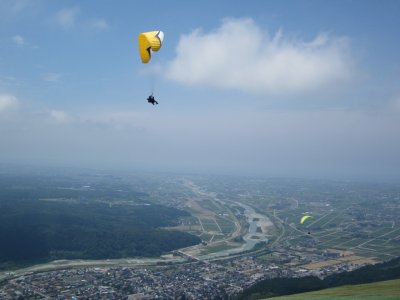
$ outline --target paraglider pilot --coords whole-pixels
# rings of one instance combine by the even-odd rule
[[[147,99],[148,103],[154,104],[152,105],[158,104],[158,103],[155,99],[153,95],[150,95]]]

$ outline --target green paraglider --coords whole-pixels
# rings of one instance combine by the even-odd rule
[[[310,219],[314,219],[314,217],[309,215],[305,215],[307,216],[303,216],[300,221],[300,224],[304,224],[306,220]]]

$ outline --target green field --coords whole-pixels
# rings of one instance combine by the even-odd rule
[[[231,221],[227,219],[222,219],[224,218],[217,217],[216,220],[221,229],[223,234],[228,234],[234,231],[235,227],[235,224]]]
[[[321,291],[311,292],[287,296],[279,297],[275,297],[271,299],[282,300],[308,299],[317,300],[324,300],[328,299],[333,300],[357,300],[361,299],[366,300],[393,300],[400,299],[400,279],[392,280],[379,282],[375,283],[358,285],[349,285],[341,287],[322,290]]]
[[[216,244],[212,246],[207,246],[209,247],[205,248],[204,249],[201,253],[203,255],[205,255],[213,253],[230,249],[235,248],[235,246],[228,244],[224,242],[223,242]]]
[[[202,233],[199,237],[203,240],[201,241],[209,242],[212,238],[214,235],[209,234],[205,233]]]
[[[220,232],[220,230],[214,219],[203,219],[202,217],[201,222],[203,226],[205,231],[208,232]]]
[[[209,211],[213,212],[217,214],[222,213],[225,211],[223,207],[220,206],[220,205],[213,201],[206,199],[201,200],[203,201],[199,201],[199,205],[206,210]]]

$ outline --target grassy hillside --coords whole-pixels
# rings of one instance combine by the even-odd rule
[[[335,300],[356,300],[360,299],[367,300],[391,300],[400,299],[400,279],[395,280],[391,280],[367,284],[355,285],[349,285],[341,287],[328,289],[312,292],[298,294],[289,296],[277,297],[271,298],[278,300],[293,300],[300,299],[323,300],[328,300],[326,299]]]
[[[257,299],[277,296],[292,295],[315,291],[321,291],[328,288],[339,287],[361,284],[380,282],[387,280],[398,280],[400,277],[400,257],[389,261],[373,265],[368,265],[352,271],[333,274],[327,277],[322,280],[317,277],[312,276],[297,278],[276,278],[263,280],[243,292],[240,299]],[[330,299],[328,295],[326,299]],[[396,299],[400,299],[398,295]]]

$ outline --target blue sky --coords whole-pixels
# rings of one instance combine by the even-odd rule
[[[137,1],[92,1],[0,0],[0,162],[105,168],[122,168],[198,172],[349,179],[400,180],[400,66],[399,53],[400,3],[396,1],[200,1],[155,1],[148,3]],[[141,63],[137,47],[137,34],[149,30],[164,30],[165,43],[147,66]],[[154,107],[145,101],[152,90],[160,104]]]

